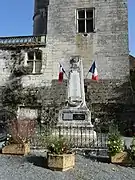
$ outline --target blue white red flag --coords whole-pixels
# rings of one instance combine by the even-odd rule
[[[93,73],[92,74],[92,80],[98,80],[98,74],[95,61],[94,61],[92,65],[89,70],[89,72]]]
[[[61,64],[60,63],[59,72],[59,82],[61,83],[63,80],[63,76],[65,72],[65,71]]]

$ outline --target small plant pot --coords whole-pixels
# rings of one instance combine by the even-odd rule
[[[128,164],[129,160],[128,159],[128,153],[126,152],[119,152],[121,153],[117,153],[117,154],[113,156],[109,156],[111,157],[111,162],[117,164]]]
[[[59,155],[55,154],[56,155],[52,154],[48,154],[48,159],[47,161],[49,169],[57,171],[65,171],[70,169],[74,167],[75,165],[75,154],[73,153],[69,154],[63,154]]]
[[[30,153],[30,145],[27,143],[23,144],[11,144],[6,146],[2,148],[2,154],[6,154],[19,155],[28,155],[26,154]]]

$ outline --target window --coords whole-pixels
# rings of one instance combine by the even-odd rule
[[[80,33],[89,33],[94,31],[94,8],[89,8],[91,9],[78,9],[77,12],[77,32]]]
[[[42,51],[38,50],[36,51],[29,51],[27,55],[27,61],[28,69],[29,73],[36,74],[41,73],[42,63]]]

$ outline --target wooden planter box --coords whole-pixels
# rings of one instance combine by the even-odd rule
[[[70,169],[74,167],[75,165],[75,154],[73,153],[69,154],[64,154],[60,155],[48,154],[48,161],[47,159],[48,167],[52,170],[61,171],[65,171]]]
[[[23,144],[11,144],[6,146],[2,148],[2,154],[6,154],[21,155],[27,155],[30,151],[30,145],[27,143]]]
[[[112,156],[111,157],[111,161],[112,163],[121,164],[127,164],[129,162],[128,157],[128,153],[126,152],[122,152],[118,153],[116,155]]]

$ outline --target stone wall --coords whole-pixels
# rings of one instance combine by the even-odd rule
[[[0,86],[4,86],[7,81],[8,79],[9,81],[10,72],[11,74],[10,69],[12,65],[12,62],[10,61],[11,57],[11,53],[8,51],[4,51],[0,50]]]

